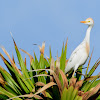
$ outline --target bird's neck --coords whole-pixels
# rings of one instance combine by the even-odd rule
[[[86,33],[85,39],[84,39],[89,45],[90,43],[90,33],[93,26],[88,26]]]

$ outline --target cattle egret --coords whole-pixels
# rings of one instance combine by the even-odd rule
[[[72,77],[74,77],[75,72],[78,68],[79,66],[83,65],[86,61],[89,55],[90,47],[90,32],[94,24],[94,22],[92,18],[87,18],[85,21],[81,21],[81,23],[83,23],[87,25],[88,25],[87,32],[86,30],[86,35],[84,39],[81,43],[72,53],[65,68],[65,73],[67,74],[71,69],[74,70]]]

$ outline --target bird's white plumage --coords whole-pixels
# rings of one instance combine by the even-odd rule
[[[74,66],[77,65],[78,66],[84,64],[85,60],[87,59],[88,56],[86,52],[86,45],[85,45],[85,41],[80,44],[78,47],[73,51],[71,55],[68,62],[64,72],[65,71],[66,73],[71,70],[69,70],[73,68],[74,69],[75,67]],[[83,53],[83,52],[85,52]],[[73,67],[74,67],[74,68]],[[77,69],[77,68],[76,69]]]
[[[87,21],[82,21],[80,22],[84,23],[88,25],[88,27],[85,38],[84,39],[80,45],[73,51],[71,55],[65,68],[65,73],[69,72],[72,68],[74,71],[73,75],[77,69],[80,65],[83,65],[86,61],[89,55],[90,47],[90,32],[94,24],[94,22],[92,18],[88,18],[88,19],[85,20]]]

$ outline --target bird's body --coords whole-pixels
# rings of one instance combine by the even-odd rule
[[[73,77],[74,75],[74,74],[78,67],[84,64],[86,61],[89,55],[90,47],[90,32],[93,26],[94,22],[92,18],[88,18],[88,19],[85,20],[87,21],[81,21],[81,23],[89,24],[87,23],[92,22],[93,22],[91,26],[91,23],[88,27],[85,38],[84,39],[81,43],[72,53],[65,68],[65,73],[69,72],[72,68],[74,70]]]

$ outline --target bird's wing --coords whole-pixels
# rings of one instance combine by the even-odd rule
[[[65,73],[66,73],[71,70],[70,69],[72,69],[76,64],[79,64],[84,62],[84,59],[86,58],[86,55],[84,53],[85,52],[85,48],[86,48],[85,42],[84,41],[72,53],[69,59],[69,60],[65,69]],[[85,56],[85,57],[84,57]],[[83,60],[82,59],[83,59]],[[81,62],[80,61],[81,61]],[[80,63],[79,62],[80,62]]]
[[[80,51],[85,48],[85,43],[83,41],[72,53],[69,59],[69,62],[71,62],[76,54]]]

